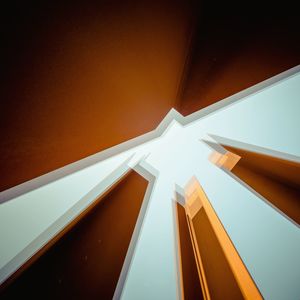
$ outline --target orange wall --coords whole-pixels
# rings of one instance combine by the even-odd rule
[[[98,1],[98,5],[88,0],[80,5],[75,4],[54,6],[51,2],[34,6],[12,7],[6,22],[5,54],[1,74],[4,89],[1,90],[0,127],[0,171],[3,176],[0,185],[1,190],[17,184],[144,133],[155,128],[170,108],[176,105],[177,94],[188,47],[192,11],[189,2],[165,0],[119,1]]]

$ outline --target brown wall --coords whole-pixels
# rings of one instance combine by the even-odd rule
[[[182,280],[184,299],[189,300],[200,300],[204,299],[197,267],[192,241],[189,230],[187,218],[185,210],[180,204],[176,203],[176,207],[178,223],[179,239],[179,244],[181,257]]]
[[[176,105],[177,94],[188,47],[192,11],[190,1],[152,0],[133,1],[127,0],[103,1],[85,1],[56,4],[52,1],[42,3],[33,1],[14,1],[10,6],[1,10],[2,16],[1,20],[4,33],[2,41],[0,107],[0,172],[3,176],[0,182],[0,191],[87,156],[151,130],[156,127],[170,108]]]
[[[131,172],[105,197],[67,233],[18,277],[0,291],[0,299],[112,299],[124,261],[142,203],[148,182],[137,173]]]
[[[278,7],[273,3],[263,5],[259,0],[244,5],[226,2],[169,0],[64,1],[58,4],[53,1],[11,1],[10,6],[1,10],[1,26],[3,34],[0,59],[1,66],[0,73],[1,84],[0,95],[0,173],[5,174],[0,183],[0,191],[146,132],[155,128],[170,108],[174,107],[184,114],[188,114],[224,98],[300,63],[300,54],[297,10],[288,0]],[[189,43],[193,32],[193,43]]]
[[[299,199],[300,193],[300,164],[295,162],[282,159],[233,147],[222,145],[229,151],[238,154],[241,158],[232,170],[232,173],[239,177],[243,181],[268,200],[273,205],[282,212],[297,223],[300,224],[300,203]]]

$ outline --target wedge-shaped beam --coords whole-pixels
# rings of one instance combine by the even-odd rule
[[[185,189],[185,209],[192,242],[197,263],[198,273],[200,278],[202,289],[204,299],[262,299],[261,294],[224,228],[198,181],[194,177],[188,184]]]
[[[180,299],[194,300],[204,300],[204,298],[200,279],[198,274],[197,263],[194,253],[193,245],[187,220],[187,216],[184,207],[178,203],[178,198],[176,203],[175,201],[174,204],[175,217],[177,244],[176,246],[177,250],[177,261],[178,275],[178,280]]]
[[[262,148],[256,146],[239,143],[240,147],[224,144],[219,145],[220,149],[212,152],[209,159],[213,164],[226,171],[232,176],[239,180],[249,188],[253,190],[261,196],[269,204],[286,217],[299,225],[300,223],[300,203],[299,199],[300,193],[300,167],[299,158],[294,157],[290,157],[286,154]],[[237,144],[236,141],[229,140],[226,142]]]
[[[22,295],[26,298],[36,298],[45,297],[53,299],[57,298],[106,299],[119,298],[124,284],[122,277],[126,278],[127,273],[148,201],[144,197],[146,190],[151,188],[147,180],[134,171],[127,173],[85,211],[80,215],[62,232],[37,253],[27,265],[22,267],[16,275],[0,289],[0,299],[14,299]]]

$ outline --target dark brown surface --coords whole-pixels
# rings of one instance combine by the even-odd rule
[[[280,5],[270,2],[253,1],[245,5],[227,2],[168,0],[32,1],[8,1],[1,10],[0,101],[0,174],[6,174],[1,177],[0,191],[38,176],[155,128],[172,106],[184,114],[188,114],[235,93],[300,63],[298,11],[289,0]],[[193,43],[188,43],[193,32]]]
[[[180,105],[180,111],[185,115],[189,114],[208,105],[216,102],[299,64],[300,64],[300,35],[297,2],[289,0],[282,2],[254,0],[250,2],[220,1],[200,1],[199,8],[198,28],[195,32],[194,45],[190,53],[190,61]]]
[[[264,197],[277,208],[283,212],[297,223],[300,224],[300,164],[270,156],[257,153],[233,147],[225,146],[227,150],[238,154],[241,158],[237,165],[232,169],[232,173],[237,176]]]
[[[197,243],[200,253],[207,282],[210,295],[212,300],[220,300],[229,299],[233,300],[240,299],[244,299],[239,288],[228,263],[207,216],[203,208],[195,216],[192,221],[196,235]]]
[[[165,115],[176,103],[178,90],[188,48],[193,12],[190,1],[174,0],[50,1],[27,1],[18,0],[7,2],[0,11],[1,33],[0,77],[1,81],[0,96],[0,174],[1,172],[0,191],[122,142],[156,128]]]
[[[66,234],[41,257],[2,292],[1,299],[112,299],[133,231],[147,185],[147,181],[133,171],[126,177],[87,215],[70,231]]]
[[[184,294],[185,300],[199,300],[203,299],[203,296],[199,277],[192,243],[187,221],[186,215],[185,211],[183,207],[177,203],[176,207],[177,207],[178,224],[179,230],[180,239],[181,261],[183,282]]]

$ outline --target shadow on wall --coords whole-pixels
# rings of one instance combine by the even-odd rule
[[[239,7],[237,4],[220,3],[216,4],[212,2],[205,1],[202,7],[197,30],[194,38],[193,49],[190,53],[188,71],[186,75],[185,84],[180,103],[180,112],[185,115],[189,114],[238,92],[277,74],[295,66],[300,63],[300,44],[299,27],[297,23],[296,8],[288,1],[277,7],[275,3],[261,5],[259,1],[250,2],[247,6],[241,3]]]

